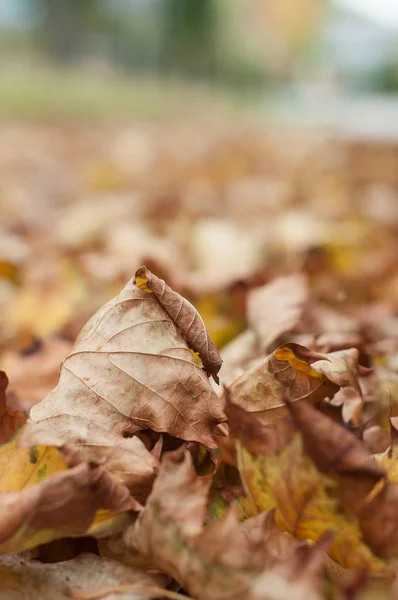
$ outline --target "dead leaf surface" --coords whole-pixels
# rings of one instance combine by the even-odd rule
[[[146,428],[167,432],[174,436],[215,446],[210,434],[214,426],[224,419],[220,400],[213,391],[204,372],[195,362],[182,334],[156,296],[143,290],[130,280],[120,294],[96,313],[81,332],[70,355],[62,363],[59,385],[39,404],[33,407],[30,417],[33,422],[56,433],[65,441],[78,443],[81,437],[84,448],[96,446],[95,457],[109,459],[108,452],[112,455],[115,442],[108,434],[120,436],[122,432],[133,432]],[[124,463],[129,460],[129,452],[135,453],[137,442],[120,439],[116,452],[125,454]],[[106,437],[108,449],[104,456],[99,448]]]
[[[6,391],[8,384],[8,378],[4,371],[0,371],[0,445],[11,439],[15,433],[26,421],[27,415],[24,411],[16,410],[12,410],[7,406]]]
[[[293,329],[299,322],[304,305],[309,295],[307,282],[305,276],[301,274],[296,274],[290,276],[278,278],[263,286],[252,290],[248,297],[247,313],[249,325],[256,334],[262,350],[267,352],[272,344],[283,334]]]
[[[173,291],[165,282],[154,275],[144,265],[136,271],[135,278],[135,282],[138,287],[150,293],[152,292],[180,331],[190,348],[199,354],[204,366],[206,372],[218,383],[218,373],[222,364],[222,360],[215,344],[213,343],[208,334],[203,320],[195,308],[184,298],[179,294]]]
[[[0,560],[0,600],[24,600],[28,598],[32,600],[69,600],[72,592],[82,594],[95,590],[102,590],[107,588],[138,584],[148,586],[164,587],[165,577],[154,575],[139,569],[128,567],[110,559],[104,559],[92,554],[83,554],[71,560],[53,564],[41,564],[40,562],[27,560],[17,555],[3,556]],[[106,596],[108,600],[148,600],[154,596],[149,594],[127,592],[110,594]]]
[[[7,475],[3,484],[3,491],[0,495],[0,553],[17,552],[65,536],[74,537],[83,535],[89,531],[93,534],[98,534],[119,525],[125,511],[139,508],[139,504],[131,497],[126,487],[115,482],[100,465],[92,463],[78,463],[78,457],[65,448],[62,456],[57,454],[58,471],[47,478],[39,471],[45,469],[45,459],[49,459],[50,466],[55,462],[51,457],[51,449],[45,449],[32,447],[29,454],[33,469],[28,479],[23,480],[24,471],[14,474],[21,479],[14,483],[9,475],[10,487],[18,488],[18,491],[4,492]],[[33,474],[38,482],[33,485],[29,485]],[[95,523],[96,514],[99,509],[106,509],[99,515]],[[112,514],[106,511],[117,511]],[[39,457],[42,462],[38,464]]]
[[[266,513],[255,518],[254,524],[239,525],[233,512],[229,510],[221,520],[211,523],[203,530],[203,524],[210,481],[206,478],[198,478],[193,469],[191,456],[187,452],[167,455],[164,459],[158,476],[147,504],[134,526],[126,531],[125,538],[127,545],[147,555],[154,564],[174,577],[190,594],[200,599],[218,600],[227,597],[232,599],[247,600],[253,597],[254,590],[260,578],[276,560],[266,552],[267,529],[269,525]],[[259,599],[273,598],[271,590],[258,584],[256,594]],[[263,528],[263,535],[259,535],[258,527]],[[286,589],[290,589],[286,580]]]
[[[254,413],[261,423],[266,424],[272,423],[288,413],[283,399],[284,394],[288,394],[292,400],[304,399],[312,403],[317,403],[326,396],[332,395],[337,391],[338,387],[320,372],[312,368],[312,364],[324,356],[296,343],[289,343],[279,347],[267,359],[259,360],[250,368],[232,382],[229,389],[233,402],[241,406],[246,410]]]

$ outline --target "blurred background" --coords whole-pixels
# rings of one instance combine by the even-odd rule
[[[369,115],[377,121],[372,128],[385,129],[386,109],[390,120],[389,128],[398,129],[394,98],[398,88],[398,7],[389,0],[195,0],[0,0],[0,55],[2,71],[0,94],[0,110],[17,114],[75,112],[91,115],[148,110],[161,111],[164,97],[175,102],[181,86],[202,95],[210,91],[232,95],[235,101],[248,101],[269,114],[297,120],[305,118],[311,122],[353,126],[359,121],[366,128]]]
[[[222,348],[247,328],[246,291],[285,273],[306,272],[314,295],[329,311],[311,336],[344,327],[346,333],[365,326],[356,316],[366,307],[366,323],[390,323],[398,304],[397,252],[398,188],[398,4],[393,0],[0,0],[0,367],[9,372],[13,391],[25,406],[41,399],[57,380],[59,365],[86,319],[127,281],[142,262],[197,305],[218,345]],[[397,352],[392,347],[374,350],[384,357]],[[345,320],[333,318],[338,307]]]

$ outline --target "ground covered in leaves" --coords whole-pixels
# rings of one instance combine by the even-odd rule
[[[377,599],[398,597],[398,284],[397,259],[398,207],[398,145],[371,140],[333,139],[322,134],[203,122],[141,125],[14,124],[2,124],[0,207],[0,597],[5,599],[192,598],[199,600],[268,600]]]

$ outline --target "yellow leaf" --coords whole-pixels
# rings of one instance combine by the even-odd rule
[[[377,558],[363,542],[358,522],[352,515],[347,516],[337,497],[337,483],[331,478],[319,472],[311,459],[303,453],[301,434],[296,434],[292,440],[279,455],[263,456],[253,456],[237,442],[238,465],[245,489],[252,504],[256,506],[258,512],[275,507],[275,521],[278,527],[299,539],[317,541],[328,531],[332,531],[335,536],[328,554],[344,567],[356,569],[369,569],[376,573],[382,573],[387,570],[387,566],[381,559]]]
[[[63,450],[54,446],[36,445],[26,448],[19,448],[20,432],[13,439],[0,447],[0,553],[18,552],[66,536],[71,537],[85,535],[100,535],[120,529],[128,517],[126,510],[136,507],[126,487],[115,484],[99,465],[92,463],[78,463],[78,458],[74,455],[73,467],[69,468],[68,459]]]
[[[16,492],[35,484],[56,473],[68,469],[67,464],[64,457],[59,449],[53,446],[35,445],[30,448],[21,448],[17,446],[20,438],[20,432],[14,438],[4,445],[0,446],[0,493]]]
[[[276,350],[274,354],[276,359],[279,360],[287,361],[294,370],[303,373],[308,376],[323,379],[323,374],[311,368],[310,365],[303,360],[298,358],[292,350],[286,346],[282,346]]]

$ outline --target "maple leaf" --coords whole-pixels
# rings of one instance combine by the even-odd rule
[[[345,567],[360,569],[369,569],[383,574],[388,568],[364,542],[360,519],[360,513],[368,495],[383,478],[384,472],[356,438],[310,405],[302,402],[291,402],[288,406],[298,427],[304,433],[295,433],[284,419],[271,426],[261,426],[251,413],[242,414],[243,409],[230,403],[227,407],[232,436],[235,440],[236,460],[243,484],[254,513],[275,508],[275,522],[283,530],[300,539],[317,541],[329,530],[335,534],[329,552],[330,556]]]
[[[296,558],[293,554],[297,547],[295,542],[277,533],[266,512],[239,525],[233,511],[229,510],[221,520],[212,522],[205,529],[203,525],[210,482],[210,478],[199,478],[194,471],[190,454],[179,452],[166,454],[146,506],[134,525],[127,529],[124,537],[127,545],[145,554],[156,566],[172,576],[190,593],[199,599],[220,600],[226,597],[236,600],[248,600],[254,597],[263,600],[279,597],[277,591],[268,586],[268,581],[280,579],[279,585],[293,598],[301,598],[304,589],[315,598],[321,598],[315,594],[316,577],[309,577],[300,593],[296,589],[297,582],[292,581],[292,568],[285,564],[285,572],[272,569],[281,557],[296,564]],[[277,537],[285,540],[279,545],[280,557],[271,552],[278,553]],[[272,548],[267,552],[267,544],[272,540]],[[263,580],[266,574],[270,578]]]

